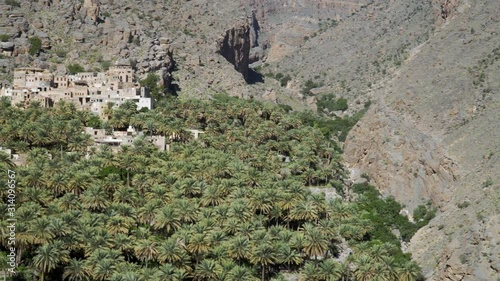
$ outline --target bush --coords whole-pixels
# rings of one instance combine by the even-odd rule
[[[40,38],[36,36],[29,38],[30,47],[29,51],[28,51],[30,55],[37,55],[40,51],[42,46],[42,42]]]
[[[370,176],[366,173],[362,173],[360,177],[366,179],[369,183],[370,179]]]
[[[485,188],[491,186],[493,184],[493,180],[490,178],[487,179],[487,180],[482,183],[482,187]]]
[[[157,84],[160,82],[160,78],[157,74],[153,73],[149,73],[145,79],[139,81],[141,86],[146,88],[150,90],[151,95],[155,100],[159,100],[163,96],[165,89]]]
[[[429,204],[425,205],[420,205],[414,210],[413,215],[414,220],[419,229],[420,228],[428,224],[430,220],[431,220],[435,217],[436,213],[436,209],[434,208]]]
[[[326,109],[329,111],[344,111],[348,109],[347,99],[343,98],[335,99],[335,95],[331,94],[321,96],[318,100],[317,105],[319,110],[322,111]]]
[[[111,65],[111,62],[109,61],[101,61],[100,63],[101,67],[103,70],[104,71],[110,70],[109,69]]]
[[[279,81],[280,81],[280,85],[283,87],[285,87],[287,84],[291,79],[290,75],[286,74],[288,75],[283,76]]]
[[[70,75],[73,75],[82,72],[86,71],[85,70],[82,66],[77,63],[72,63],[74,64],[70,64],[67,66],[67,70]]]
[[[288,113],[289,112],[293,110],[291,106],[284,104],[279,104],[278,106],[284,110],[284,111]]]
[[[302,94],[309,95],[311,95],[311,89],[320,87],[323,86],[319,83],[317,83],[309,79],[310,80],[307,80],[303,86],[302,90]]]
[[[5,42],[9,41],[11,37],[9,36],[11,35],[5,34],[0,34],[0,42]]]
[[[55,50],[55,54],[60,58],[65,58],[67,54],[67,51],[63,49],[59,48]]]

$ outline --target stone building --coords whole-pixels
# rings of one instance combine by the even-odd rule
[[[50,107],[63,100],[69,102],[74,103],[78,109],[91,111],[103,118],[105,118],[104,110],[110,102],[116,107],[127,101],[131,101],[135,103],[139,109],[146,108],[151,110],[153,106],[152,101],[147,90],[134,81],[134,72],[131,66],[126,62],[119,61],[106,72],[97,73],[91,72],[84,72],[73,75],[55,76],[46,70],[35,68],[19,68],[14,71],[14,79],[12,87],[3,87],[1,93],[2,96],[8,97],[13,105],[19,105],[25,107],[34,101],[40,102],[41,106]]]

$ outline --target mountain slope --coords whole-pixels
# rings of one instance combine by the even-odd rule
[[[498,128],[500,117],[498,93],[500,89],[497,78],[500,73],[500,41],[497,33],[500,27],[498,14],[500,6],[490,1],[463,1],[443,26],[437,29],[426,43],[414,49],[412,54],[394,74],[392,78],[372,93],[379,101],[366,115],[352,132],[346,145],[346,159],[354,167],[370,172],[379,186],[387,186],[391,193],[401,198],[413,193],[413,197],[429,198],[440,207],[441,213],[426,227],[418,232],[412,240],[409,250],[422,266],[429,280],[493,280],[498,274],[499,254],[498,250],[499,216],[499,168],[500,132]],[[391,166],[399,158],[392,152],[407,153],[402,161]],[[424,188],[420,194],[415,194],[420,186]],[[406,170],[406,174],[397,173],[398,170]]]

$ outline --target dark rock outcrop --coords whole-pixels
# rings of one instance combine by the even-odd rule
[[[248,78],[249,69],[250,41],[250,28],[247,24],[243,24],[232,28],[226,31],[224,36],[218,40],[217,44],[218,46],[218,52],[229,62],[234,65],[235,69],[242,74],[246,81]]]

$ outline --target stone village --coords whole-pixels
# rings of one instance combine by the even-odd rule
[[[38,102],[43,107],[51,107],[60,100],[75,104],[77,109],[92,112],[103,120],[107,120],[106,109],[111,102],[115,108],[127,101],[133,101],[137,106],[137,110],[146,108],[150,111],[153,107],[153,100],[150,96],[148,89],[140,86],[134,79],[134,70],[127,61],[118,61],[105,72],[83,72],[72,75],[57,76],[46,70],[38,68],[21,68],[15,69],[13,82],[11,86],[4,85],[0,90],[0,96],[8,98],[13,106],[26,107],[33,102]],[[125,131],[113,131],[111,135],[107,135],[105,129],[98,129],[86,127],[84,132],[90,135],[96,145],[109,145],[115,150],[122,145],[131,145],[135,139],[143,134],[130,127]],[[160,151],[169,150],[168,137],[155,135],[147,137]],[[193,134],[193,138],[197,139],[203,132],[198,130],[188,130]],[[5,148],[3,152],[11,152]]]

